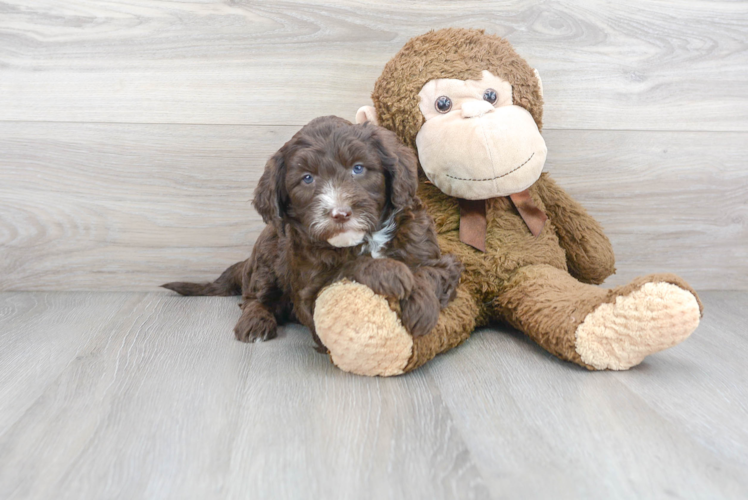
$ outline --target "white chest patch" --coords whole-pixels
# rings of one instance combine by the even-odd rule
[[[383,252],[387,244],[393,238],[396,228],[395,217],[396,213],[393,213],[384,224],[382,228],[375,232],[365,236],[365,244],[361,252],[364,253],[370,253],[373,258],[380,258],[384,257]]]
[[[339,248],[346,247],[355,246],[363,242],[365,238],[365,233],[361,231],[351,230],[337,234],[326,241],[331,245]]]

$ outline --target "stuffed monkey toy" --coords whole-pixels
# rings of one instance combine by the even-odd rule
[[[547,150],[542,135],[542,85],[537,74],[506,40],[480,30],[443,29],[412,38],[386,65],[372,93],[373,106],[364,106],[357,114],[357,122],[369,120],[394,131],[402,142],[416,150],[420,165],[418,195],[435,221],[441,252],[455,254],[465,267],[455,300],[442,311],[435,329],[423,336],[413,337],[400,324],[396,307],[361,284],[338,282],[319,293],[314,316],[317,331],[333,362],[343,370],[364,375],[390,376],[410,371],[466,340],[474,329],[494,320],[507,321],[553,355],[591,370],[624,370],[639,364],[646,356],[678,344],[690,335],[699,323],[703,308],[695,291],[682,279],[672,274],[651,274],[610,290],[597,286],[615,271],[613,250],[599,223],[543,171]]]

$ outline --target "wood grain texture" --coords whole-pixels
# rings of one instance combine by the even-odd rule
[[[748,346],[745,324],[746,294],[733,292],[703,292],[706,314],[695,334],[681,345],[647,358],[642,364],[626,372],[590,372],[554,358],[517,331],[486,329],[477,332],[462,346],[434,360],[424,368],[433,376],[476,462],[492,492],[510,492],[505,498],[741,498],[748,495],[748,484],[744,472],[748,463],[748,410],[744,356]]]
[[[75,317],[85,314],[89,328],[77,334],[88,341],[62,373],[52,380],[39,380],[39,386],[30,388],[22,370],[0,378],[0,390],[7,392],[21,385],[38,396],[20,416],[6,398],[0,399],[0,414],[6,422],[0,429],[0,498],[60,498],[81,499],[108,498],[490,498],[483,482],[428,374],[424,373],[392,380],[356,377],[335,369],[326,356],[314,352],[309,331],[294,324],[283,329],[278,339],[260,345],[235,342],[231,329],[239,314],[235,299],[185,299],[157,294],[88,294],[0,294],[0,309],[8,303],[19,309],[30,302],[48,304],[36,309],[36,325],[15,314],[0,319],[0,353],[7,348],[25,356],[27,366],[42,368],[50,339],[22,340],[42,329],[60,327],[59,309],[71,309]],[[109,313],[113,301],[121,306],[113,324]],[[63,328],[74,330],[74,322],[62,320]]]
[[[748,137],[743,134],[693,132],[664,133],[638,132],[548,131],[545,135],[549,150],[546,170],[602,223],[613,245],[617,260],[617,273],[605,282],[611,285],[626,284],[634,277],[655,272],[676,272],[700,289],[748,289],[748,170],[746,164]]]
[[[350,115],[365,103],[383,66],[409,38],[435,28],[453,26],[482,28],[508,38],[542,75],[547,101],[545,122],[548,129],[612,129],[748,131],[748,104],[743,93],[748,83],[748,10],[742,2],[685,0],[680,2],[638,0],[601,5],[592,0],[571,3],[518,0],[507,2],[401,2],[397,1],[231,2],[157,2],[130,0],[103,3],[87,0],[25,2],[10,0],[0,5],[0,120],[162,123],[301,125],[316,116],[329,114]]]
[[[138,301],[135,296],[124,297],[112,294],[95,299],[96,314],[91,315],[86,311],[91,297],[85,294],[56,295],[14,294],[0,296],[0,400],[3,406],[0,415],[0,436],[6,431],[12,423],[21,418],[29,408],[60,375],[79,359],[95,332],[112,327],[112,320],[117,314],[130,309]],[[30,364],[32,358],[37,361]]]
[[[197,278],[194,268],[215,269],[214,262],[233,262],[245,256],[264,225],[251,206],[252,193],[267,158],[294,133],[295,127],[250,127],[140,126],[136,125],[2,124],[0,128],[9,131],[0,147],[5,158],[0,169],[0,227],[3,275],[1,287],[24,287],[21,282],[44,289],[101,289],[118,290],[149,289],[160,284],[167,275]],[[165,274],[157,269],[173,268]]]
[[[249,202],[266,159],[296,131],[296,127],[25,123],[0,124],[0,290],[150,290],[167,281],[214,279],[225,267],[247,257],[263,225]],[[603,223],[616,249],[619,273],[607,282],[613,285],[627,282],[636,275],[663,271],[679,272],[698,289],[748,289],[748,174],[744,159],[748,154],[748,133],[581,131],[546,131],[545,135],[549,150],[547,170]]]
[[[236,342],[230,331],[239,313],[233,298],[188,298],[141,293],[0,293],[0,497],[6,499],[361,498],[615,498],[742,498],[748,495],[748,434],[743,423],[748,419],[745,318],[748,292],[704,292],[707,314],[695,334],[680,346],[648,358],[642,365],[627,372],[589,372],[553,358],[518,333],[503,327],[482,329],[466,343],[411,374],[393,379],[360,378],[335,369],[325,357],[315,352],[308,331],[297,325],[285,326],[274,341],[249,345]]]

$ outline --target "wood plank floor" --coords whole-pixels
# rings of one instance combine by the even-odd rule
[[[413,36],[448,26],[482,29],[506,38],[542,76],[544,93],[543,134],[549,148],[546,169],[603,224],[615,247],[619,272],[608,284],[622,284],[639,275],[654,272],[677,272],[698,289],[748,290],[748,19],[747,4],[730,0],[628,1],[623,2],[514,0],[501,2],[435,0],[424,2],[337,0],[285,1],[153,0],[3,0],[0,4],[0,291],[148,291],[154,283],[185,279],[206,280],[247,255],[262,227],[249,202],[265,162],[299,127],[316,116],[335,114],[352,120],[359,106],[371,103],[371,91],[386,62]]]
[[[183,298],[161,293],[100,293],[8,292],[0,294],[0,499],[358,498],[663,498],[746,498],[748,492],[748,368],[743,358],[748,349],[748,292],[705,292],[706,316],[696,333],[682,345],[651,357],[632,371],[591,373],[552,358],[518,333],[499,326],[478,331],[468,342],[412,374],[392,379],[363,378],[341,372],[313,350],[307,330],[294,324],[283,328],[277,340],[248,346],[234,341],[230,330],[239,313],[235,298]]]

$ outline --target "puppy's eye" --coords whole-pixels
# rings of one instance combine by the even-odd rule
[[[450,98],[446,96],[440,96],[435,102],[435,107],[438,112],[442,113],[446,113],[450,110],[452,106],[452,102]]]
[[[310,184],[312,183],[314,179],[312,175],[308,174],[307,174],[302,177],[302,181],[306,184]]]
[[[352,170],[353,174],[358,175],[362,174],[363,173],[365,169],[363,165],[359,164],[357,164],[353,166]]]
[[[491,104],[494,104],[497,100],[497,94],[495,90],[490,88],[486,90],[485,91],[483,95],[483,99]]]

